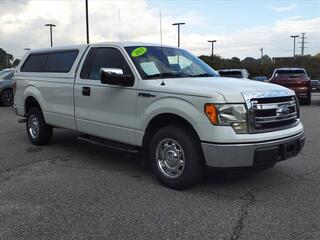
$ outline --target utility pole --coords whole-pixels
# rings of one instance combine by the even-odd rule
[[[294,39],[293,52],[293,57],[297,56],[296,55],[295,53],[296,45],[296,38],[300,36],[298,35],[293,35],[290,37]]]
[[[213,63],[214,49],[214,43],[218,41],[216,40],[208,40],[209,44],[210,42],[212,46],[211,47],[211,64],[213,67]]]
[[[179,23],[175,23],[171,24],[174,26],[178,26],[178,47],[180,47],[180,25],[184,25],[187,23],[180,22]]]
[[[89,44],[89,25],[88,10],[88,0],[85,0],[86,14],[86,30],[87,44]]]
[[[300,42],[301,44],[301,48],[300,46],[301,50],[301,56],[304,56],[304,51],[306,47],[305,48],[305,44],[308,42],[305,42],[305,37],[306,39],[305,34],[307,33],[301,33],[301,37],[302,41]]]
[[[263,48],[260,48],[261,54],[261,64],[263,64]]]
[[[51,47],[53,47],[52,32],[52,28],[57,26],[53,24],[45,24],[45,26],[49,26],[50,30],[50,43]]]

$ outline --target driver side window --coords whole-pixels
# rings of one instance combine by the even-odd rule
[[[95,50],[95,54],[92,58],[91,67],[89,68],[88,77],[90,79],[96,80],[100,80],[100,69],[103,68],[118,68],[122,69],[124,74],[132,75],[131,69],[120,51],[118,49],[112,48],[98,48],[94,49],[90,49],[93,51]]]

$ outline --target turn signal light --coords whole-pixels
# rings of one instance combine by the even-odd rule
[[[218,122],[218,114],[216,106],[213,104],[205,104],[205,108],[204,109],[207,116],[211,122],[213,124],[217,124]]]

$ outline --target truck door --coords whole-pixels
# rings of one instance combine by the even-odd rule
[[[133,73],[123,53],[121,48],[113,47],[91,47],[79,70],[76,78],[74,90],[75,106],[75,118],[78,131],[92,135],[125,143],[135,145],[135,125],[136,101],[137,91],[136,92],[137,79],[132,87],[103,84],[100,81],[100,68],[118,68],[122,69],[124,74],[133,74]]]

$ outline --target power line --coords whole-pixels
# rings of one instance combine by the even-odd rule
[[[305,42],[306,37],[305,36],[306,33],[301,33],[301,37],[299,37],[303,40],[302,41],[298,43],[301,43],[301,48],[300,46],[301,50],[301,56],[304,56],[304,52],[306,51],[304,51],[306,47],[305,48],[305,44],[308,42]]]
[[[298,35],[293,35],[290,37],[294,39],[293,52],[293,57],[297,56],[296,55],[295,51],[296,49],[295,45],[296,47],[296,38],[300,36]]]

